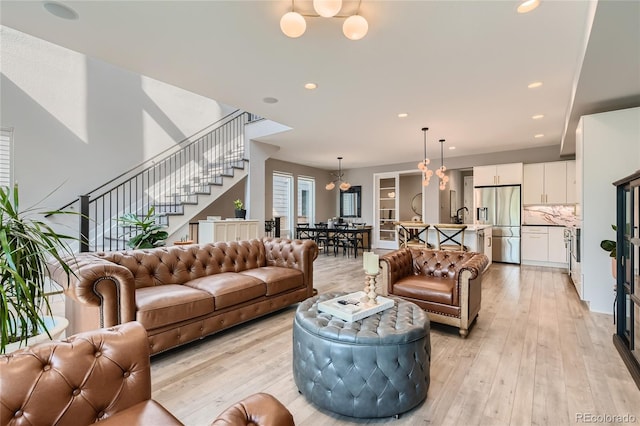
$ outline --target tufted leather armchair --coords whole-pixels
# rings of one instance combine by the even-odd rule
[[[403,248],[387,254],[380,258],[382,289],[383,294],[389,294],[401,297],[414,303],[426,310],[431,321],[451,325],[458,327],[461,336],[466,338],[470,326],[478,315],[481,305],[481,284],[482,274],[488,263],[488,258],[483,254],[471,252],[419,249],[421,248]]]
[[[113,328],[97,330],[76,335],[62,341],[51,341],[32,346],[7,355],[0,355],[0,426],[43,425],[86,425],[97,421],[106,426],[137,425],[179,425],[183,424],[162,406],[151,398],[151,385],[149,351],[145,330],[139,323],[131,322]],[[233,425],[294,425],[292,415],[277,399],[267,394],[255,394],[227,409],[211,424],[216,426]]]

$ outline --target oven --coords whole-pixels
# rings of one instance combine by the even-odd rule
[[[581,228],[577,227],[570,227],[565,229],[565,240],[569,249],[569,274],[580,298],[583,299],[582,288],[582,278],[580,262],[581,260],[581,251],[580,247],[581,243]]]

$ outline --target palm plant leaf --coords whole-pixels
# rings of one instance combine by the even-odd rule
[[[51,308],[46,297],[45,281],[49,276],[48,263],[54,260],[59,263],[68,277],[73,273],[64,259],[73,253],[65,241],[73,237],[56,233],[48,224],[30,217],[24,212],[20,212],[17,184],[12,191],[5,187],[0,188],[0,338],[0,352],[4,352],[8,343],[24,340],[43,328],[48,333],[42,315],[51,315]],[[54,215],[58,212],[48,212]]]

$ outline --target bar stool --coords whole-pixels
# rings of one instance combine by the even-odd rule
[[[439,225],[433,225],[436,231],[438,247],[436,248],[439,250],[468,251],[468,248],[464,244],[464,232],[468,225],[446,224],[441,224]]]

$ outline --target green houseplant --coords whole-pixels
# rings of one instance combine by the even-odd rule
[[[246,210],[242,207],[244,207],[243,201],[239,199],[234,200],[235,216],[236,218],[240,218],[245,219],[246,217]]]
[[[606,239],[601,241],[600,246],[601,248],[609,253],[609,256],[615,259],[617,254],[617,250],[616,241]],[[617,232],[617,228],[616,225],[611,225],[612,229]]]
[[[602,249],[609,253],[611,260],[611,271],[613,278],[617,278],[617,267],[616,263],[617,259],[617,245],[616,241],[606,239],[601,241],[600,246]],[[617,225],[611,225],[612,229],[617,232]]]
[[[0,187],[0,338],[0,353],[4,353],[9,344],[22,341],[44,332],[51,338],[46,320],[52,313],[46,294],[47,279],[50,275],[48,265],[50,261],[56,261],[68,277],[73,274],[65,259],[73,253],[65,240],[76,238],[57,233],[47,224],[33,217],[34,213],[33,208],[23,211],[19,211],[19,199],[18,186],[15,185],[12,192],[8,187]],[[44,214],[58,214],[67,212],[53,211]]]
[[[145,216],[141,217],[134,213],[128,213],[118,218],[122,226],[129,226],[134,228],[129,234],[137,234],[127,241],[128,246],[135,249],[160,247],[165,245],[165,241],[168,237],[168,233],[163,230],[167,226],[158,223],[159,215],[155,214],[155,209],[152,205]]]

